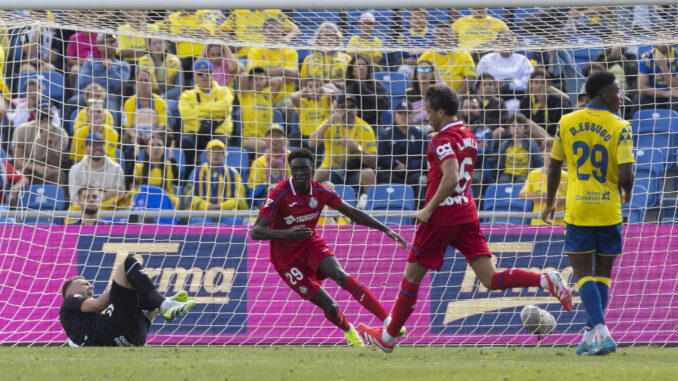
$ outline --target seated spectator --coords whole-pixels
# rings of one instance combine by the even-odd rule
[[[114,160],[116,159],[116,152],[119,142],[119,135],[113,126],[105,124],[105,111],[101,102],[95,101],[88,109],[87,118],[86,123],[81,126],[74,134],[72,144],[70,158],[74,163],[79,161],[87,154],[85,145],[89,136],[96,133],[104,137],[106,144],[106,152],[109,157]]]
[[[477,157],[473,175],[472,188],[473,194],[481,195],[484,187],[488,182],[485,177],[490,179],[495,178],[490,174],[485,173],[489,166],[491,172],[495,170],[498,162],[496,153],[497,151],[496,143],[498,141],[493,138],[493,131],[482,122],[483,111],[477,98],[469,96],[460,99],[459,115],[464,122],[464,125],[470,129],[475,135],[477,142]]]
[[[470,50],[489,47],[494,39],[500,32],[508,30],[508,26],[501,20],[487,14],[487,8],[471,8],[471,15],[462,17],[453,22],[452,27],[458,39],[458,45],[459,49]]]
[[[63,49],[64,40],[62,30],[54,29],[44,25],[23,27],[18,36],[16,34],[13,38],[18,40],[22,47],[22,63],[18,73],[56,71],[60,60],[59,54]],[[29,19],[43,21],[48,20],[54,22],[54,16],[51,11],[41,10],[29,10]]]
[[[548,72],[551,78],[551,84],[556,88],[569,95],[570,104],[576,103],[576,94],[580,91],[584,89],[586,76],[580,68],[570,49],[552,49],[538,52],[532,56],[532,61],[536,61],[536,67],[543,66],[544,70]],[[554,44],[565,44],[566,40],[562,35],[552,40]]]
[[[340,51],[341,43],[343,39],[342,33],[336,24],[329,22],[323,22],[316,30],[312,45],[320,48],[309,55],[303,61],[300,74],[300,78],[306,78],[310,76],[318,76],[326,83],[331,83],[340,88],[344,89],[344,81],[350,59],[348,55]]]
[[[541,129],[543,129],[552,137],[555,133],[561,116],[571,112],[571,106],[568,95],[551,85],[549,74],[541,69],[534,71],[530,77],[529,86],[529,94],[522,99],[520,103],[521,113],[529,119],[539,125],[540,128],[530,128],[531,138],[544,139]]]
[[[65,71],[68,73],[68,88],[72,89],[76,87],[76,80],[78,77],[83,64],[88,59],[97,59],[101,58],[101,53],[96,47],[97,35],[96,33],[87,31],[80,31],[70,36],[67,47]]]
[[[103,87],[96,83],[92,83],[86,87],[84,91],[85,104],[86,106],[78,112],[73,123],[73,135],[84,125],[87,124],[89,114],[93,103],[97,102],[101,105],[104,105],[107,97],[106,93]],[[105,125],[114,126],[115,122],[113,115],[110,111],[104,109],[104,117],[105,115],[104,123]]]
[[[151,73],[145,69],[141,69],[137,74],[135,84],[136,94],[128,98],[124,103],[122,123],[123,131],[123,143],[136,141],[137,134],[148,135],[152,130],[159,129],[164,130],[167,123],[167,114],[165,101],[158,95],[152,92]],[[154,111],[155,121],[154,125],[137,125],[135,116],[138,111],[143,109],[150,109]]]
[[[441,25],[436,28],[434,42],[437,49],[428,51],[424,53],[419,57],[418,62],[427,61],[432,62],[434,67],[438,70],[442,78],[448,86],[452,88],[460,95],[468,93],[476,77],[476,66],[472,57],[468,52],[452,50],[451,47],[455,45],[455,37],[454,32],[451,27]]]
[[[152,134],[146,147],[146,153],[142,161],[135,164],[134,173],[134,187],[129,194],[130,200],[134,199],[135,194],[137,193],[141,185],[155,186],[161,188],[173,201],[175,208],[180,206],[176,188],[178,187],[180,179],[178,165],[174,157],[174,149],[167,150],[166,142],[167,138],[165,133],[157,132]]]
[[[531,168],[538,168],[543,166],[543,162],[539,154],[541,150],[535,140],[531,139],[526,135],[527,125],[527,120],[522,114],[517,114],[508,119],[510,137],[502,142],[499,148],[499,165],[498,167],[500,172],[498,180],[499,183],[519,183],[524,182]]]
[[[167,41],[161,39],[149,38],[147,43],[149,47],[149,53],[141,57],[137,64],[140,70],[147,70],[151,75],[151,80],[153,84],[153,93],[161,96],[167,104],[168,126],[171,131],[180,131],[180,122],[178,104],[184,82],[184,76],[181,71],[181,60],[175,55],[167,52]]]
[[[377,147],[373,128],[363,120],[358,117],[357,101],[352,95],[338,95],[332,115],[309,137],[309,145],[310,149],[317,149],[322,143],[324,147],[324,158],[315,175],[315,180],[321,182],[329,180],[336,184],[359,186],[358,190],[361,195],[361,203],[367,203],[367,189],[376,183],[375,169],[377,164]]]
[[[620,90],[627,97],[632,98],[636,95],[639,65],[638,56],[627,49],[622,43],[626,41],[626,37],[623,33],[615,32],[609,37],[608,41],[614,44],[614,45],[598,53],[592,61],[604,65],[605,70],[613,73],[619,82]]]
[[[257,155],[263,153],[266,149],[267,145],[264,138],[267,129],[273,122],[273,99],[276,93],[280,91],[283,80],[279,77],[272,78],[266,75],[266,70],[260,66],[256,66],[249,71],[249,75],[245,73],[241,74],[238,84],[239,90],[237,94],[239,99],[241,112],[242,128],[242,147],[246,149],[254,151]]]
[[[114,113],[121,109],[122,89],[130,77],[130,67],[128,63],[121,61],[116,58],[117,41],[113,35],[103,34],[97,35],[97,48],[100,54],[100,58],[90,58],[84,61],[77,79],[77,88],[82,92],[90,83],[94,82],[102,86],[107,91],[107,108]],[[68,103],[74,104],[76,99],[71,98]],[[78,104],[84,103],[82,97],[78,97],[79,100]]]
[[[239,174],[235,168],[229,167],[224,163],[226,145],[220,140],[214,139],[208,143],[205,149],[207,153],[207,161],[194,170],[186,186],[185,194],[188,198],[190,208],[194,210],[226,210],[247,209],[246,192]]]
[[[587,93],[582,93],[578,95],[577,100],[576,108],[577,110],[585,108],[589,105],[591,100]]]
[[[377,174],[377,182],[381,184],[389,184],[394,183],[412,185],[415,190],[415,197],[420,201],[425,194],[425,180],[427,167],[426,160],[426,152],[428,145],[428,137],[423,130],[412,123],[413,115],[412,105],[406,101],[402,101],[397,105],[394,117],[394,127],[387,126],[379,130],[378,147],[378,163],[380,169]]]
[[[51,104],[44,100],[37,106],[36,119],[25,123],[17,127],[14,132],[12,147],[15,168],[22,173],[26,184],[47,184],[66,185],[66,179],[64,169],[67,169],[67,155],[69,143],[69,136],[63,129],[54,123]]]
[[[17,126],[36,119],[37,110],[37,106],[42,100],[44,96],[41,81],[30,77],[25,83],[23,91],[24,97],[14,101],[15,105],[14,110],[10,115],[9,118],[13,125]]]
[[[345,93],[354,97],[358,102],[358,117],[375,128],[381,124],[381,114],[389,110],[391,101],[386,89],[383,84],[374,78],[374,66],[368,62],[364,56],[358,55],[351,60],[346,78],[346,84]]]
[[[365,12],[361,14],[358,24],[358,30],[360,31],[360,35],[354,35],[350,37],[347,49],[348,53],[352,60],[358,55],[360,55],[367,59],[370,65],[380,65],[383,55],[379,50],[383,48],[383,42],[378,37],[374,36],[377,21],[372,13],[368,12]]]
[[[69,223],[69,225],[108,225],[109,223],[99,219],[99,212],[101,205],[101,190],[92,186],[81,187],[77,192],[77,205],[82,212],[81,218]]]
[[[214,36],[216,25],[215,13],[211,10],[204,9],[202,10],[180,10],[169,15],[167,23],[170,34],[181,35],[203,36],[207,38]],[[176,52],[178,57],[181,61],[181,66],[184,71],[184,79],[186,83],[190,82],[195,57],[197,57],[203,52],[205,45],[199,42],[191,42],[181,41],[176,43]]]
[[[309,137],[320,125],[324,121],[331,115],[331,99],[335,92],[333,88],[328,86],[324,86],[322,79],[318,76],[311,76],[301,80],[301,89],[292,94],[291,99],[292,103],[296,110],[299,122],[300,137],[294,136],[290,136],[290,138],[299,138],[307,143]]]
[[[293,108],[290,97],[295,90],[295,85],[299,75],[299,69],[298,54],[294,49],[280,48],[275,48],[251,47],[247,56],[247,67],[249,71],[254,67],[259,66],[263,67],[267,76],[272,79],[280,79],[281,83],[281,91],[276,92],[273,101],[273,107],[280,109],[287,121],[291,121],[293,114]],[[285,32],[281,19],[270,17],[264,20],[262,31],[264,37],[267,44],[274,46],[278,45],[285,37]]]
[[[69,190],[71,205],[71,210],[80,210],[77,204],[78,198],[78,192],[81,188],[94,187],[103,190],[102,201],[102,205],[107,207],[109,210],[125,200],[125,182],[123,170],[119,164],[106,155],[106,147],[107,143],[104,137],[101,133],[95,132],[87,136],[85,147],[86,155],[83,159],[71,167],[69,174]]]
[[[492,74],[486,72],[478,75],[477,81],[475,87],[474,92],[479,98],[480,104],[482,111],[482,124],[493,130],[497,130],[501,126],[505,124],[508,119],[509,115],[505,102],[501,99],[496,80]],[[500,136],[494,136],[498,138]]]
[[[412,76],[411,85],[406,91],[406,98],[411,104],[413,108],[413,118],[412,123],[415,125],[423,125],[428,123],[428,116],[425,107],[424,96],[429,86],[439,84],[446,84],[440,76],[436,68],[431,61],[421,60],[417,64]]]
[[[181,148],[184,152],[189,166],[194,164],[196,153],[204,150],[208,142],[214,139],[218,139],[225,142],[231,134],[233,129],[232,115],[234,95],[232,91],[227,87],[220,86],[212,80],[213,65],[207,60],[198,60],[195,65],[195,87],[184,91],[179,102],[179,110],[183,124],[183,131],[181,143]]]
[[[485,55],[480,59],[477,69],[477,74],[486,73],[490,73],[498,83],[501,94],[505,95],[509,99],[519,97],[525,94],[530,76],[535,69],[527,57],[514,51],[516,44],[515,37],[512,32],[507,30],[498,34],[495,42],[500,50]],[[509,110],[517,110],[517,105],[511,99],[511,102],[507,101],[507,106]]]
[[[268,149],[253,161],[250,168],[247,184],[252,193],[251,193],[255,205],[258,206],[268,194],[270,187],[287,178],[291,177],[291,173],[285,157],[291,152],[287,149],[287,141],[284,129],[277,124],[271,124],[266,131],[265,139]]]
[[[235,79],[241,68],[232,51],[231,48],[225,45],[208,44],[205,49],[202,56],[210,62],[214,66],[213,79],[219,86],[227,86],[233,90]]]
[[[430,42],[434,38],[429,28],[428,15],[426,8],[412,8],[409,13],[408,23],[409,27],[404,31],[399,39],[401,45],[414,48],[426,48],[430,46]],[[410,77],[415,75],[414,69],[416,68],[420,53],[416,51],[411,52],[402,52],[403,64],[398,69],[398,71]]]
[[[334,217],[326,217],[321,215],[318,220],[317,225],[322,226],[341,226],[350,225],[351,221],[348,217],[341,215]],[[331,181],[326,181],[320,184],[335,191],[336,191],[336,187]],[[329,210],[334,210],[326,205],[325,208]]]
[[[519,197],[521,200],[532,201],[532,212],[540,213],[543,211],[547,193],[547,177],[553,143],[552,138],[545,141],[545,148],[542,155],[544,164],[543,168],[532,169],[529,174],[524,186],[521,191]],[[561,169],[561,178],[556,199],[556,212],[564,212],[566,199],[567,185],[567,172]],[[531,218],[531,225],[542,225],[547,224],[540,218]],[[563,225],[563,219],[555,219],[554,224]]]
[[[652,50],[645,53],[641,56],[638,71],[638,94],[634,100],[634,103],[639,105],[641,109],[648,108],[670,108],[678,112],[678,64],[678,50],[671,44],[666,43],[655,46]],[[662,41],[668,41],[674,38],[669,32],[657,32],[657,40]]]
[[[257,44],[262,44],[266,42],[264,24],[267,19],[272,18],[279,20],[281,26],[284,33],[275,43],[284,45],[288,44],[301,33],[299,29],[296,25],[282,10],[278,9],[250,10],[252,9],[235,9],[230,11],[229,15],[225,21],[219,28],[220,32],[226,33],[230,37],[236,39],[244,45]],[[237,53],[237,58],[243,58],[248,57],[250,48],[244,46],[239,49]]]
[[[597,73],[606,71],[605,66],[599,63],[591,62],[593,63],[588,63],[583,66],[582,69],[582,75],[586,78],[590,77],[592,75]]]

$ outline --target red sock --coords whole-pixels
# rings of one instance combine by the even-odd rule
[[[368,310],[382,321],[388,317],[388,313],[387,312],[379,301],[371,292],[367,286],[362,283],[360,283],[353,277],[350,276],[342,288],[350,293],[353,297],[356,300]]]
[[[501,272],[497,272],[493,275],[492,282],[492,289],[495,290],[506,289],[518,287],[539,287],[540,285],[541,274],[518,268],[511,268]]]
[[[387,333],[393,337],[396,337],[400,334],[400,330],[407,320],[413,311],[416,303],[419,286],[420,285],[411,283],[404,278],[402,279],[401,285],[391,317],[393,318],[387,328]]]
[[[336,315],[329,315],[325,313],[326,318],[331,322],[341,329],[343,331],[347,331],[351,328],[350,327],[349,323],[340,309]]]

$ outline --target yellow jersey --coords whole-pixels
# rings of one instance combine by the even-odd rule
[[[527,176],[530,168],[530,153],[524,148],[522,144],[515,144],[507,147],[505,154],[505,161],[504,172],[517,177]]]
[[[476,66],[471,55],[467,52],[461,51],[456,51],[451,53],[445,54],[433,51],[427,51],[419,57],[418,62],[425,60],[433,63],[438,70],[442,78],[446,84],[457,91],[467,76],[476,77]]]
[[[356,116],[354,124],[350,126],[342,125],[332,125],[327,128],[324,135],[324,144],[325,154],[321,167],[340,170],[345,169],[346,162],[351,158],[348,152],[347,146],[344,139],[353,139],[358,144],[362,146],[364,152],[369,153],[377,153],[377,146],[374,131],[370,125]]]
[[[286,33],[298,28],[290,18],[279,9],[249,10],[251,9],[237,9],[231,11],[228,17],[223,24],[219,26],[219,30],[228,33],[232,33],[241,43],[252,43],[263,44],[266,42],[264,37],[261,32],[264,22],[266,18],[277,18],[281,23],[283,31]],[[241,47],[237,54],[237,58],[247,57],[251,48]]]
[[[140,108],[137,99],[137,95],[134,95],[125,101],[123,108],[122,125],[124,127],[131,128],[134,124],[134,113]],[[167,123],[167,117],[166,102],[157,94],[153,94],[150,107],[156,112],[157,124],[159,126],[165,126]]]
[[[135,30],[133,26],[129,23],[127,23],[119,26],[117,30],[117,37],[118,47],[117,52],[119,55],[120,50],[133,49],[140,51],[148,51],[146,39],[145,37],[135,36],[136,33],[142,33],[152,31],[151,24],[147,25],[146,30]],[[129,62],[133,62],[138,61],[140,57],[132,57],[130,58],[125,58],[124,61]]]
[[[182,91],[178,106],[183,125],[183,133],[191,133],[198,132],[202,120],[212,120],[216,121],[223,120],[223,122],[214,129],[213,134],[230,136],[233,129],[232,115],[234,98],[233,91],[229,88],[225,86],[220,86],[213,81],[210,93],[206,94],[198,87]]]
[[[292,177],[289,167],[289,165],[286,160],[286,155],[281,158],[285,167],[284,173],[272,173],[269,166],[270,154],[268,153],[264,153],[254,160],[251,165],[248,177],[247,186],[253,190],[262,185],[274,185],[278,182],[271,182],[276,180],[279,181],[283,179]],[[291,151],[287,150],[287,154],[291,153]]]
[[[378,50],[383,48],[383,42],[379,38],[375,37],[369,40],[363,39],[357,35],[353,35],[349,40],[347,48],[347,51],[353,52],[361,55],[368,56],[372,58],[372,64],[377,65],[382,60],[383,54]]]
[[[215,18],[212,10],[195,10],[197,11],[184,13],[182,12],[176,12],[170,15],[168,21],[170,34],[178,35],[202,35],[206,34],[213,35],[215,30]],[[203,51],[204,47],[204,43],[186,42],[176,42],[177,56],[182,59],[189,57],[198,57]]]
[[[544,194],[547,194],[547,175],[544,168],[539,168],[531,171],[528,176],[524,186],[521,190],[520,194],[526,194],[538,191]],[[557,194],[558,197],[566,197],[567,189],[567,172],[561,169],[561,179]],[[538,203],[533,201],[533,206],[532,211],[541,213],[544,208],[544,204],[541,202]],[[547,223],[539,218],[534,218],[530,220],[532,225],[544,225]],[[565,209],[565,205],[561,205],[556,207],[556,212],[563,212]],[[554,224],[563,225],[563,220],[561,219],[555,219]]]
[[[79,161],[86,155],[85,146],[86,142],[91,130],[91,126],[89,124],[85,124],[75,132],[72,142],[72,150],[70,157],[74,163]],[[106,143],[106,154],[112,159],[117,162],[116,153],[116,149],[118,148],[119,136],[115,129],[110,125],[104,125],[102,134]]]
[[[156,63],[151,55],[148,54],[141,57],[137,63],[139,70],[147,70],[150,72],[153,85],[153,90],[155,93],[163,95],[162,93],[169,83],[173,85],[176,75],[181,75],[181,61],[176,55],[170,54],[165,54],[164,62],[161,64]]]
[[[87,125],[87,113],[89,112],[89,108],[85,107],[77,113],[75,120],[73,122],[73,133],[76,134],[81,127]],[[114,120],[112,113],[108,110],[104,110],[105,116],[104,125],[111,126],[115,125]]]
[[[277,69],[281,68],[298,70],[298,55],[296,51],[292,49],[262,48],[249,48],[249,52],[247,56],[247,72],[254,67],[260,66],[266,69]],[[282,85],[282,91],[276,94],[273,101],[275,102],[292,94],[295,90],[295,81],[288,81]]]
[[[179,200],[176,194],[175,187],[178,183],[171,168],[172,164],[169,160],[166,160],[164,165],[151,164],[147,175],[147,182],[144,178],[144,163],[135,163],[134,176],[136,184],[131,193],[134,194],[138,192],[140,184],[145,184],[162,188],[173,201],[175,208],[179,208]]]
[[[307,137],[311,135],[322,123],[330,117],[331,113],[331,108],[329,96],[323,96],[320,100],[306,98],[302,96],[300,100],[300,107],[297,111],[299,118],[299,126],[302,136]]]
[[[604,106],[590,105],[583,109],[567,114],[561,118],[555,138],[551,158],[561,161],[566,161],[569,169],[565,219],[566,223],[579,226],[608,226],[621,223],[621,196],[618,181],[619,164],[633,163],[631,127],[629,123],[613,114]]]
[[[240,101],[242,128],[242,138],[251,137],[255,137],[264,138],[266,129],[273,123],[273,116],[272,97],[268,87],[260,91],[256,91],[238,92],[238,97]]]
[[[347,71],[348,65],[350,61],[350,57],[346,54],[340,51],[330,52],[324,52],[316,51],[304,58],[300,74],[301,79],[311,76],[318,76],[325,82],[344,80]]]
[[[472,16],[466,16],[460,18],[453,23],[452,27],[458,39],[458,45],[459,49],[473,49],[481,45],[491,42],[497,35],[501,31],[508,30],[508,26],[501,20],[491,16],[487,16],[480,18],[475,18]]]

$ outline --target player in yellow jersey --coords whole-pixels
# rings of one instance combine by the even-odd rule
[[[556,196],[560,184],[561,168],[566,159],[569,168],[565,218],[565,252],[568,256],[577,282],[582,302],[588,316],[583,340],[576,349],[579,355],[603,355],[616,351],[616,346],[605,324],[603,312],[608,300],[611,272],[616,256],[622,253],[622,227],[621,204],[626,202],[630,196],[634,181],[631,130],[630,123],[615,115],[620,107],[620,88],[614,74],[607,72],[600,72],[589,77],[586,83],[586,92],[592,101],[587,108],[565,115],[561,119],[555,136],[547,183],[547,201],[541,217],[548,223],[552,223],[556,207]]]

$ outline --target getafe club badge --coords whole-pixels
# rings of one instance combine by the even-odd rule
[[[309,207],[312,208],[316,208],[318,205],[318,200],[314,197],[310,197],[309,202]]]

